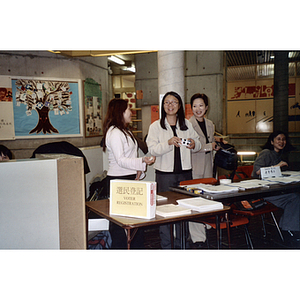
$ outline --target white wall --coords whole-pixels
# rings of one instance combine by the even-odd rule
[[[58,194],[57,177],[57,164],[56,160],[32,160],[2,162],[0,165],[0,180],[1,184],[0,205],[0,249],[60,249],[59,236]]]
[[[89,187],[90,183],[96,175],[101,175],[105,169],[103,166],[104,164],[104,155],[102,158],[103,149],[99,146],[95,146],[91,147],[84,147],[79,149],[82,151],[86,158],[90,169],[90,173],[86,174],[85,178],[86,180],[86,195],[88,198],[89,194]]]

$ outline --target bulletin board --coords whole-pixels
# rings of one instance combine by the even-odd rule
[[[103,135],[103,125],[102,98],[102,94],[101,85],[92,79],[91,78],[87,78],[84,83],[85,110],[85,137],[93,137]]]
[[[80,80],[52,79],[23,77],[19,78],[12,77],[11,83],[12,87],[14,123],[15,138],[35,138],[70,137],[83,136],[82,123],[82,88]]]

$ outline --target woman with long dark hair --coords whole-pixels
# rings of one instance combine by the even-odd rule
[[[300,247],[300,193],[291,193],[289,194],[267,197],[264,199],[283,209],[283,214],[280,219],[279,225],[283,231],[284,236],[288,243],[294,247]],[[269,135],[268,139],[261,152],[255,161],[252,174],[252,177],[256,178],[260,177],[261,172],[260,168],[275,166],[278,166],[282,169],[288,167],[288,153],[295,148],[291,145],[287,134],[282,131],[275,131]]]
[[[184,105],[180,95],[172,91],[165,94],[162,100],[161,107],[161,119],[156,121],[150,125],[146,142],[147,142],[149,153],[157,158],[154,165],[157,187],[157,193],[161,192],[168,191],[170,186],[178,186],[181,181],[192,179],[192,174],[191,153],[200,150],[201,146],[198,135],[190,123],[185,117],[183,106]],[[169,225],[160,226],[161,244],[162,248],[171,248],[171,241]],[[175,248],[179,243],[179,232],[176,228],[177,231],[175,243]],[[184,145],[182,139],[189,141],[188,146]]]
[[[132,114],[128,102],[122,99],[113,98],[109,103],[103,126],[104,135],[103,140],[103,151],[107,150],[109,165],[107,173],[108,191],[109,191],[110,180],[114,179],[141,180],[141,175],[146,169],[146,165],[152,164],[155,160],[155,157],[137,157],[138,149],[138,144],[133,134],[129,129],[128,126],[131,121],[131,116]],[[112,238],[112,248],[127,248],[127,239],[124,230],[120,227],[111,222],[110,223],[110,231]],[[142,230],[141,229],[131,243],[132,248],[143,248]]]
[[[290,144],[288,135],[282,131],[278,130],[270,134],[267,141],[262,148],[263,149],[259,156],[256,160],[254,164],[254,168],[252,173],[252,177],[256,177],[256,178],[260,176],[260,168],[265,167],[275,166],[279,166],[282,168],[288,166],[288,153],[296,148]]]

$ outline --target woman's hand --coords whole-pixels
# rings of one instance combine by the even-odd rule
[[[212,142],[212,150],[218,151],[221,147],[219,146],[218,145],[216,142]]]
[[[270,166],[272,167],[276,167],[279,166],[280,168],[284,166],[288,166],[288,163],[284,161],[279,162],[277,165],[274,166]],[[260,168],[257,172],[256,170],[256,174],[259,175],[261,174]]]
[[[156,159],[156,157],[154,156],[150,156],[152,157],[143,157],[143,162],[144,162],[148,165],[150,165],[154,163]]]
[[[135,180],[141,180],[145,178],[146,176],[144,172],[142,171],[137,171],[136,177]]]
[[[185,146],[189,149],[194,149],[195,147],[195,141],[192,139],[188,139],[189,142],[190,140],[190,144],[187,146]]]
[[[172,138],[168,140],[168,144],[171,145],[175,145],[173,146],[180,147],[181,145],[181,139],[179,137],[173,136]]]
[[[286,166],[288,166],[288,163],[284,161],[279,162],[276,166],[275,164],[275,168],[277,166],[281,167]]]
[[[136,177],[135,180],[139,180],[140,176],[141,178],[142,171],[137,171]]]

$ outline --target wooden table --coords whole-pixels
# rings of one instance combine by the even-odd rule
[[[198,212],[194,211],[190,214],[180,216],[172,217],[161,217],[156,215],[156,217],[152,219],[144,219],[129,217],[125,217],[113,215],[109,215],[109,199],[87,202],[86,203],[86,217],[88,223],[88,216],[89,210],[104,218],[112,222],[125,229],[127,233],[127,248],[130,249],[130,244],[136,233],[139,228],[149,226],[169,224],[177,222],[180,222],[182,230],[181,231],[181,246],[183,250],[185,247],[185,222],[203,218],[211,216],[215,216],[216,220],[217,229],[217,245],[219,249],[221,247],[220,238],[220,227],[219,216],[224,215],[228,223],[227,213],[230,211],[230,207],[226,206],[221,210],[219,210],[203,213]],[[170,192],[163,192],[158,194],[168,198],[168,200],[164,200],[160,201],[156,205],[172,204],[170,203],[177,204],[176,200],[181,199],[188,198],[187,196],[181,193],[169,191]]]

